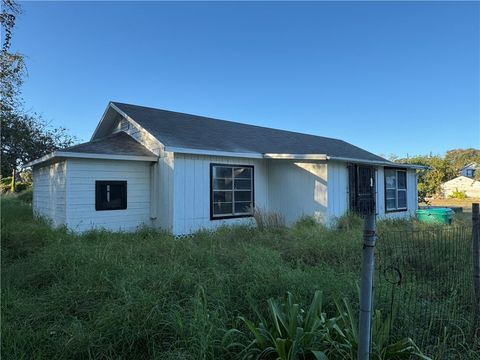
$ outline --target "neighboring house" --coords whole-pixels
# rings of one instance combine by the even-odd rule
[[[442,192],[445,198],[447,198],[451,195],[456,191],[464,192],[467,197],[472,198],[480,198],[480,181],[464,176],[459,176],[442,184],[441,185]]]
[[[133,105],[110,102],[89,142],[55,152],[28,164],[33,168],[33,206],[35,213],[50,218],[54,225],[65,225],[76,232],[96,228],[131,231],[142,225],[162,228],[176,235],[187,234],[200,229],[212,229],[225,224],[253,223],[252,207],[282,215],[289,225],[306,215],[325,223],[350,211],[374,206],[379,217],[413,217],[417,208],[417,185],[416,166],[394,163],[341,140],[267,128]]]
[[[460,176],[461,176],[467,177],[473,179],[475,178],[475,173],[478,165],[475,163],[471,163],[466,165],[460,170]]]

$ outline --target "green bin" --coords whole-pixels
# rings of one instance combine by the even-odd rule
[[[428,223],[451,224],[453,220],[454,211],[449,208],[427,208],[423,209],[416,210],[416,214],[418,221]]]

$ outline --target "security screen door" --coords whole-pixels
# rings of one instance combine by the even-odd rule
[[[375,168],[370,166],[366,166],[355,164],[348,164],[349,174],[349,207],[350,211],[356,212],[362,215],[366,215],[375,213],[376,205]]]

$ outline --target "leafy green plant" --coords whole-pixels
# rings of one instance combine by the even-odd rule
[[[372,324],[372,347],[371,360],[381,360],[405,358],[417,358],[426,360],[430,360],[430,357],[426,356],[422,352],[411,338],[403,338],[395,342],[391,343],[391,331],[395,317],[395,314],[383,317],[380,310],[375,310],[373,315]],[[358,346],[358,335],[356,317],[349,304],[347,299],[343,299],[342,303],[336,302],[337,310],[339,314],[336,319],[338,326],[333,329],[332,340],[331,344],[342,358],[347,359],[355,359]]]
[[[449,198],[464,199],[468,197],[464,191],[459,191],[457,187],[456,190],[452,192],[453,193],[449,195]]]
[[[312,302],[307,312],[300,308],[300,305],[294,302],[293,296],[289,291],[285,296],[284,300],[281,304],[271,297],[268,302],[269,319],[265,318],[256,310],[260,322],[258,326],[244,317],[239,318],[254,337],[246,346],[236,343],[230,345],[243,347],[239,356],[244,359],[265,359],[274,358],[283,360],[298,359],[327,359],[326,354],[319,350],[327,335],[327,317],[322,311],[322,295],[321,291],[316,291]],[[244,334],[239,330],[230,330],[230,334],[235,333]]]
[[[272,298],[268,300],[268,307],[269,317],[265,318],[256,310],[257,315],[260,321],[257,327],[252,321],[240,316],[240,318],[253,339],[243,332],[237,329],[230,330],[227,334],[227,338],[235,334],[248,339],[246,346],[239,342],[232,342],[227,348],[239,348],[238,357],[244,359],[279,359],[283,360],[300,359],[356,359],[359,339],[355,313],[346,299],[341,302],[336,302],[337,316],[328,318],[325,312],[322,312],[322,295],[321,291],[316,291],[312,303],[307,311],[301,309],[300,305],[294,302],[292,293],[287,292],[283,302],[279,303]],[[383,317],[380,311],[376,310],[373,317],[372,328],[373,337],[372,346],[372,360],[383,360],[405,358],[416,358],[430,360],[428,356],[424,355],[412,339],[404,338],[394,342],[390,342],[390,331],[393,324],[394,316]]]

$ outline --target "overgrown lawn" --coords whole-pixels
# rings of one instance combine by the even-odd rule
[[[13,197],[3,197],[1,206],[2,268],[2,358],[10,359],[208,359],[228,357],[222,340],[227,330],[239,326],[238,314],[255,319],[253,307],[265,312],[267,298],[283,296],[289,290],[303,304],[309,304],[315,291],[319,289],[323,291],[327,311],[334,312],[333,300],[347,296],[354,305],[357,301],[357,283],[359,279],[361,256],[361,221],[355,218],[342,218],[335,227],[327,228],[305,218],[292,228],[262,231],[242,226],[220,229],[214,232],[199,232],[190,237],[177,239],[166,233],[145,228],[131,235],[95,230],[78,236],[64,229],[52,229],[47,222],[32,217],[31,206]],[[379,224],[379,230],[411,226],[406,220]]]

